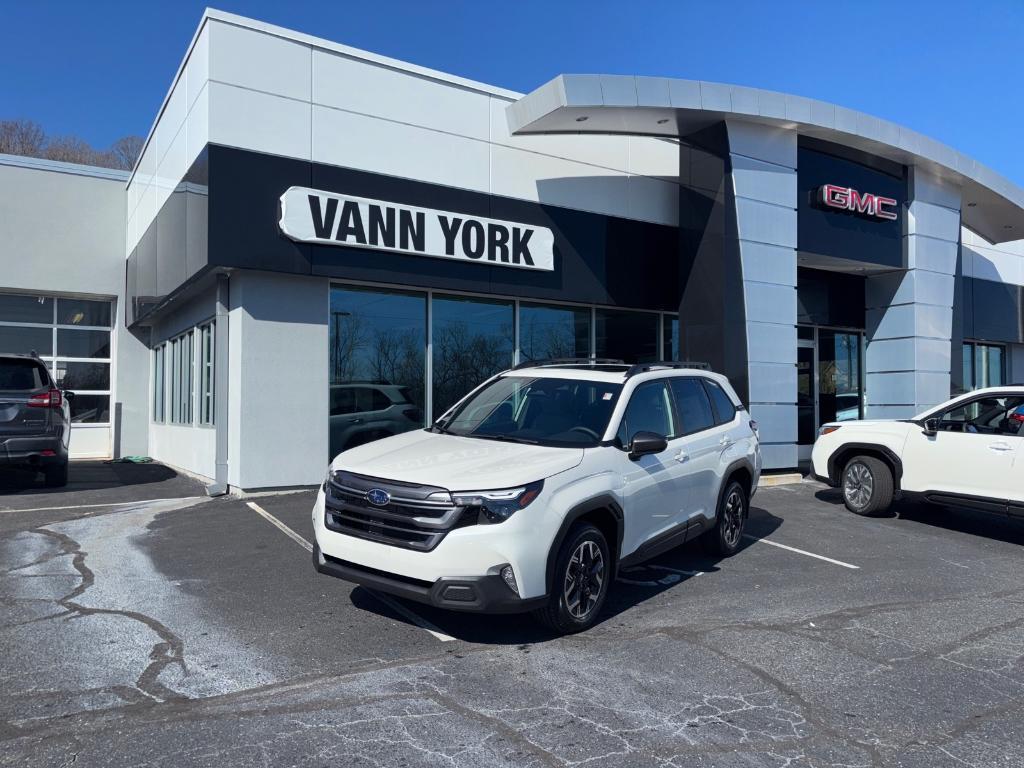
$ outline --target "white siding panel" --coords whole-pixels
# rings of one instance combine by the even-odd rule
[[[313,52],[313,99],[314,103],[483,140],[489,138],[489,96],[468,90],[359,61],[336,54],[318,50]]]
[[[216,143],[282,156],[304,159],[310,159],[310,104],[216,82],[209,82],[209,142]]]
[[[488,192],[488,145],[483,142],[417,127],[314,105],[313,134],[313,161],[483,192]]]
[[[310,46],[261,32],[211,20],[208,24],[210,38],[209,55],[209,79],[285,97],[309,101],[311,95],[311,50]]]
[[[501,146],[491,145],[491,190],[493,194],[540,202],[588,211],[621,216],[629,216],[627,175],[562,159],[528,153]]]

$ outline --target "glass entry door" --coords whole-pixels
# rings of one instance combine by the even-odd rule
[[[818,327],[802,327],[798,329],[797,378],[798,441],[801,459],[807,459],[820,426],[825,423],[863,418],[864,404],[863,367],[863,336],[862,332]]]

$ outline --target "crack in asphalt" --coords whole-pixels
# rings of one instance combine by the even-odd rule
[[[164,686],[158,679],[162,671],[169,665],[178,664],[187,673],[183,640],[163,623],[141,612],[126,609],[98,608],[85,605],[77,601],[95,584],[95,575],[86,563],[88,553],[82,550],[78,542],[65,534],[42,527],[31,531],[51,538],[58,543],[59,550],[42,561],[46,562],[59,557],[72,556],[72,566],[79,574],[82,582],[70,593],[54,601],[75,616],[89,616],[98,615],[122,617],[142,624],[158,635],[161,640],[153,645],[149,653],[150,662],[136,681],[135,686],[144,694],[158,701],[167,701],[188,698]]]

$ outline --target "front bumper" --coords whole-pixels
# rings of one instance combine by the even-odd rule
[[[0,438],[0,466],[17,466],[40,467],[63,464],[68,460],[67,450],[59,436],[53,435],[26,435],[14,437]]]
[[[500,575],[500,568],[492,569],[493,573],[472,577],[447,577],[431,582],[402,577],[325,555],[314,545],[313,562],[318,573],[331,576],[375,590],[418,602],[449,610],[485,613],[520,613],[540,607],[546,600],[545,596],[523,600],[505,584]]]

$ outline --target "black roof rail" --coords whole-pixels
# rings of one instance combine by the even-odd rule
[[[548,358],[546,359],[523,361],[513,367],[511,370],[517,370],[525,368],[556,366],[583,366],[588,367],[602,365],[627,365],[623,360],[610,358]]]
[[[712,370],[709,364],[705,362],[683,361],[656,361],[632,365],[626,373],[626,378],[655,370],[666,369],[690,369],[710,371]]]

